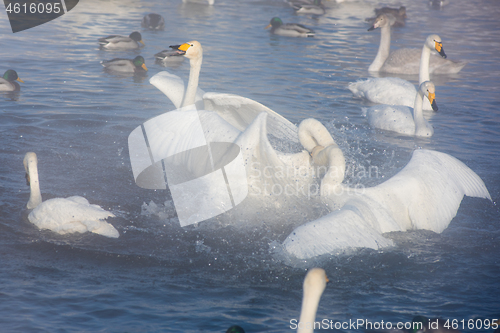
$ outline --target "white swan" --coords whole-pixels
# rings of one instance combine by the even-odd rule
[[[399,78],[389,77],[384,78],[370,78],[366,80],[360,80],[356,82],[350,83],[348,87],[355,97],[363,98],[373,103],[395,105],[404,105],[409,107],[413,107],[417,91],[411,82]],[[429,65],[431,54],[431,50],[435,50],[445,57],[441,39],[438,35],[432,34],[427,37],[423,46],[420,59],[419,74],[419,85],[426,81],[430,81]],[[432,106],[426,100],[423,105],[423,110],[433,110]],[[384,22],[384,17],[379,16],[376,23]]]
[[[395,132],[407,135],[411,135],[429,137],[433,135],[434,131],[432,126],[424,117],[422,111],[423,100],[427,99],[432,106],[434,111],[438,110],[435,98],[435,87],[433,83],[429,81],[425,81],[420,86],[417,94],[414,100],[414,105],[413,109],[402,105],[386,105],[384,104],[373,106],[365,110],[367,119],[369,123],[372,127]]]
[[[269,133],[279,138],[294,142],[298,142],[297,137],[297,127],[285,118],[267,107],[257,102],[247,98],[231,94],[213,93],[206,93],[198,87],[199,75],[203,57],[203,52],[201,44],[195,40],[181,45],[171,47],[185,53],[184,56],[190,60],[190,69],[189,80],[186,89],[182,79],[177,76],[164,71],[158,73],[150,79],[150,83],[156,87],[166,95],[178,109],[179,108],[195,104],[198,110],[208,110],[215,111],[229,123],[240,131],[244,131],[248,126],[261,112],[269,113],[268,126]]]
[[[332,173],[330,167],[321,181],[321,196],[326,203],[342,207],[327,215],[298,227],[284,240],[283,247],[286,252],[298,258],[303,259],[352,248],[363,247],[378,249],[394,245],[392,241],[382,236],[385,232],[424,229],[440,233],[445,229],[456,214],[464,195],[492,200],[482,179],[463,163],[457,159],[447,154],[428,150],[416,150],[408,164],[392,178],[374,187],[359,189],[350,188],[340,183],[338,157],[332,160],[328,158],[315,158],[314,162],[320,165],[333,165]]]
[[[303,297],[300,317],[298,325],[297,333],[310,333],[314,332],[314,324],[320,299],[326,287],[327,282],[329,282],[325,271],[321,268],[312,268],[307,273],[303,283]]]
[[[373,25],[368,31],[380,28],[381,32],[381,38],[379,48],[375,58],[368,70],[375,72],[382,72],[402,74],[419,74],[421,61],[421,53],[418,49],[406,48],[400,49],[390,52],[390,48],[391,36],[389,19],[383,14],[377,17]],[[430,58],[429,69],[429,73],[444,74],[458,73],[466,64],[466,62],[455,62],[432,54]],[[445,58],[446,58],[442,45],[436,43],[435,49]]]
[[[114,217],[113,213],[103,210],[99,205],[91,205],[85,198],[78,196],[74,196],[67,198],[54,198],[42,202],[41,192],[40,191],[37,164],[37,158],[36,154],[32,152],[28,152],[25,156],[23,162],[26,172],[27,178],[30,188],[30,198],[27,204],[27,209],[33,209],[28,216],[29,221],[34,224],[40,229],[48,229],[60,234],[75,233],[83,233],[88,231],[108,237],[116,238],[120,237],[118,232],[111,224],[101,221],[109,217]]]

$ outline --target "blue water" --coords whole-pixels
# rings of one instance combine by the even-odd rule
[[[398,245],[385,251],[362,250],[305,261],[290,261],[277,254],[271,245],[281,242],[291,230],[286,212],[248,216],[253,228],[231,227],[231,216],[181,229],[172,208],[160,216],[140,214],[143,202],[162,205],[169,200],[166,192],[141,189],[134,182],[127,147],[128,133],[145,121],[174,107],[147,79],[165,68],[187,80],[190,65],[186,61],[168,69],[154,63],[152,55],[172,45],[198,39],[205,49],[200,85],[205,91],[234,93],[259,101],[295,123],[312,116],[325,124],[345,153],[350,171],[347,182],[375,185],[390,177],[405,165],[416,147],[442,151],[462,160],[484,180],[495,203],[500,197],[500,2],[495,0],[456,0],[439,10],[430,9],[425,1],[358,1],[338,4],[325,0],[328,10],[323,17],[296,16],[282,1],[217,1],[215,6],[183,5],[180,0],[109,1],[85,0],[62,18],[26,31],[12,34],[5,12],[0,13],[0,72],[13,67],[24,81],[19,94],[0,93],[0,326],[4,332],[220,332],[237,323],[248,332],[290,332],[290,320],[299,317],[304,269],[321,265],[331,279],[320,302],[317,318],[343,322],[360,319],[375,321],[409,321],[416,314],[462,320],[500,318],[500,232],[498,206],[485,199],[464,198],[457,215],[442,234],[425,231],[388,234]],[[365,20],[381,5],[407,6],[407,26],[393,30],[392,47],[419,47],[430,32],[441,35],[448,58],[470,62],[458,75],[430,76],[437,85],[438,112],[430,119],[436,132],[431,139],[418,139],[370,129],[359,108],[369,104],[353,98],[346,84],[369,76],[367,69],[377,51],[379,30],[368,32]],[[122,234],[118,240],[89,234],[62,236],[39,230],[28,222],[25,206],[29,196],[21,160],[27,151],[37,152],[43,199],[81,195],[118,215],[110,221]],[[150,70],[145,77],[120,76],[104,73],[99,61],[120,57],[134,58],[140,52]],[[136,29],[142,32],[146,47],[140,51],[99,51],[96,39],[111,34],[128,34]],[[316,37],[306,39],[271,36],[263,29],[274,15],[286,22],[299,22],[316,30]],[[148,12],[158,12],[166,18],[165,32],[141,31],[140,20]],[[295,225],[311,220],[316,212],[306,206],[291,212]],[[373,166],[378,172],[371,178],[357,172]],[[405,77],[416,84],[417,76]],[[465,332],[487,331],[465,328]]]

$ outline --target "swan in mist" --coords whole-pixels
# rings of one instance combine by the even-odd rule
[[[295,3],[290,5],[295,9],[296,14],[317,15],[321,15],[325,14],[325,10],[323,5],[321,4],[321,0],[313,0],[312,3],[308,4],[304,3],[303,4],[299,4]]]
[[[456,214],[464,195],[492,200],[482,179],[463,163],[457,159],[447,154],[429,150],[415,150],[408,164],[390,179],[374,187],[358,189],[349,188],[341,183],[343,175],[341,159],[336,146],[330,150],[328,146],[316,149],[313,159],[314,163],[328,168],[321,181],[320,188],[321,197],[325,203],[340,208],[320,218],[297,227],[283,242],[283,248],[290,254],[300,259],[304,259],[347,249],[361,247],[376,249],[392,246],[393,242],[381,235],[386,232],[425,229],[440,233],[445,229]],[[326,136],[328,131],[324,127],[321,134]]]
[[[150,79],[150,83],[164,93],[171,101],[177,109],[195,104],[197,110],[204,110],[215,111],[226,121],[237,129],[242,132],[246,129],[261,112],[266,112],[269,116],[267,123],[269,133],[279,138],[298,143],[297,134],[297,127],[285,118],[267,107],[257,102],[247,98],[231,94],[217,93],[206,93],[202,90],[198,88],[199,77],[203,58],[203,50],[201,44],[195,40],[181,45],[172,46],[170,47],[181,52],[190,60],[190,69],[189,80],[186,88],[182,79],[166,71],[159,72]]]
[[[420,85],[418,93],[415,98],[413,110],[407,106],[397,105],[389,105],[381,104],[365,109],[367,120],[372,127],[395,132],[407,135],[411,135],[429,137],[433,135],[434,131],[432,126],[424,117],[422,111],[423,100],[427,99],[432,106],[434,111],[438,110],[437,104],[435,98],[435,87],[432,82],[426,81]]]
[[[137,56],[132,60],[120,58],[116,58],[111,60],[103,61],[101,63],[105,70],[114,72],[129,73],[143,73],[148,70],[145,64],[145,59],[141,56]]]
[[[151,13],[144,16],[141,22],[141,26],[144,28],[151,30],[163,30],[165,26],[165,22],[163,17],[160,15],[155,13]]]
[[[140,33],[136,31],[131,33],[128,37],[124,36],[117,35],[113,35],[97,39],[100,47],[100,48],[112,50],[131,50],[138,49],[145,45],[143,41]]]
[[[314,37],[315,32],[308,28],[303,25],[294,23],[283,23],[279,17],[273,17],[270,22],[265,28],[266,29],[271,28],[270,33],[272,34],[284,36],[289,37]]]
[[[381,36],[379,48],[375,58],[368,70],[374,72],[381,72],[401,74],[419,74],[421,61],[421,53],[418,49],[408,48],[400,49],[390,52],[391,33],[389,20],[385,14],[378,16],[373,25],[368,31],[380,28],[381,32]],[[437,74],[447,74],[458,73],[466,64],[466,62],[457,62],[446,59],[442,46],[436,45],[436,49],[442,57],[433,55],[430,57],[429,72]]]
[[[411,82],[399,78],[391,77],[383,78],[370,78],[366,80],[361,80],[349,84],[348,87],[355,97],[363,98],[373,103],[395,105],[401,105],[413,107],[417,91]],[[419,85],[426,81],[430,81],[429,65],[431,54],[431,50],[436,50],[444,57],[446,56],[443,49],[441,39],[438,35],[432,34],[427,37],[423,46],[420,59],[419,74]],[[384,15],[377,18],[376,24],[387,24]],[[424,101],[423,110],[434,110],[428,101]]]
[[[88,231],[108,237],[115,238],[119,237],[118,231],[110,224],[103,221],[104,219],[115,216],[97,205],[91,205],[85,198],[78,196],[74,196],[66,198],[54,198],[42,202],[41,192],[40,191],[37,164],[37,155],[33,152],[28,152],[25,156],[23,162],[25,168],[27,181],[30,187],[30,198],[27,204],[27,209],[33,209],[28,216],[29,221],[34,224],[40,229],[48,229],[62,235],[69,233],[83,233]]]
[[[4,74],[2,78],[0,78],[0,91],[19,91],[20,89],[20,85],[16,82],[14,81],[18,81],[24,83],[24,81],[19,78],[17,73],[15,70],[9,69]]]
[[[300,317],[297,332],[300,333],[310,333],[314,332],[314,325],[318,306],[321,297],[326,287],[327,282],[329,281],[323,268],[312,268],[307,273],[303,283],[303,296]]]

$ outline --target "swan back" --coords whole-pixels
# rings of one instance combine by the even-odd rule
[[[303,296],[301,312],[299,323],[298,333],[308,333],[313,332],[314,323],[319,302],[328,281],[325,270],[321,268],[312,268],[306,275],[303,285]]]

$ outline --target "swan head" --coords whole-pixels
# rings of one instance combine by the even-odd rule
[[[369,31],[371,31],[377,28],[381,28],[383,27],[390,26],[390,21],[387,15],[386,14],[382,14],[378,16],[377,16],[373,24],[368,30]]]
[[[443,58],[447,58],[446,53],[445,55],[444,49],[442,45],[442,41],[440,37],[436,34],[432,34],[427,37],[425,44],[428,48],[432,50],[436,50]]]
[[[284,24],[283,23],[281,19],[278,17],[273,17],[270,21],[270,23],[264,28],[267,29],[271,27],[276,28],[277,28]]]
[[[303,285],[304,294],[314,293],[321,295],[326,287],[327,282],[329,282],[328,278],[324,269],[320,268],[313,268],[307,272]]]
[[[420,91],[428,98],[433,110],[438,112],[438,108],[435,97],[435,85],[430,81],[424,81],[420,86]]]
[[[135,41],[144,45],[145,45],[145,44],[142,39],[142,35],[139,32],[135,31],[136,32],[132,32],[129,36],[129,38],[130,38]]]
[[[203,54],[203,50],[201,44],[197,41],[192,41],[179,45],[174,45],[170,46],[170,48],[175,49],[182,52],[185,57],[191,60],[201,59]]]
[[[27,204],[27,209],[32,209],[38,206],[42,202],[41,197],[39,186],[38,172],[37,167],[37,155],[33,152],[27,152],[23,160],[23,164],[25,169],[27,185],[30,186],[30,198]]]

